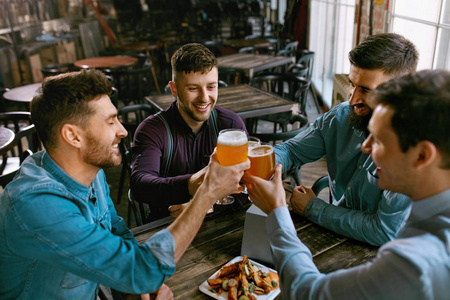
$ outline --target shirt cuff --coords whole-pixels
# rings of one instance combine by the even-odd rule
[[[156,257],[160,264],[170,267],[175,267],[174,257],[175,253],[175,241],[171,233],[167,229],[163,229],[155,234],[149,239],[145,243],[149,248],[153,255]]]

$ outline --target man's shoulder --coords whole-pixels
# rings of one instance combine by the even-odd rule
[[[238,128],[245,128],[244,124],[240,116],[234,112],[224,108],[219,107],[215,107],[216,113],[217,111],[217,116],[219,123],[225,126],[225,128],[233,127]]]

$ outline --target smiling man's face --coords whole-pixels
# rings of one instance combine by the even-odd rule
[[[218,95],[218,70],[215,66],[212,70],[206,73],[198,72],[194,72],[178,74],[176,78],[176,83],[171,82],[172,95],[178,99],[178,108],[183,118],[186,122],[193,130],[195,132],[197,132],[205,121],[209,119],[210,114],[216,103]]]
[[[367,101],[367,95],[379,85],[391,78],[381,70],[370,70],[359,68],[351,64],[349,76],[349,80],[351,87],[349,97],[349,103],[351,107],[349,118],[352,126],[359,130],[366,130],[374,107],[370,107]]]

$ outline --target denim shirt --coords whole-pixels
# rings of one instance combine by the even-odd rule
[[[103,170],[99,171],[90,187],[83,185],[72,178],[59,167],[44,150],[31,156],[25,160],[16,178],[6,187],[0,198],[0,299],[95,299],[99,283],[124,292],[137,294],[151,292],[157,289],[175,270],[174,258],[175,244],[173,236],[166,230],[159,232],[140,246],[125,224],[122,218],[118,217],[109,195],[109,190]]]
[[[305,210],[305,217],[322,226],[343,235],[375,245],[381,245],[395,238],[399,229],[403,226],[410,211],[411,202],[406,196],[396,193],[379,189],[377,184],[376,167],[372,160],[370,155],[363,153],[360,148],[366,137],[366,133],[355,129],[350,125],[348,117],[350,109],[348,102],[344,102],[320,117],[309,128],[293,138],[275,147],[276,162],[282,164],[284,172],[294,166],[300,166],[306,163],[314,161],[326,156],[330,189],[334,206],[316,197],[309,202]]]
[[[280,276],[281,299],[354,299],[433,300],[440,300],[449,299],[448,285],[450,280],[450,188],[436,195],[413,203],[411,214],[405,226],[398,234],[398,238],[383,245],[372,262],[355,267],[326,274],[320,273],[313,262],[310,250],[298,239],[296,230],[286,207],[277,208],[270,213],[266,220],[266,228],[270,241],[274,264]]]

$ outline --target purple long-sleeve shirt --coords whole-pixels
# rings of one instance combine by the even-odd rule
[[[190,176],[207,165],[210,157],[216,145],[216,140],[212,138],[212,128],[207,120],[196,136],[183,119],[178,110],[175,100],[168,109],[162,112],[169,125],[173,138],[173,155],[167,178],[161,177],[161,165],[167,152],[168,138],[165,126],[158,118],[151,116],[144,120],[137,129],[132,146],[132,171],[130,183],[133,195],[138,200],[149,204],[152,214],[157,218],[169,215],[167,208],[171,205],[184,203],[189,201],[188,182]],[[235,128],[246,130],[243,121],[236,113],[216,106],[218,129]]]

